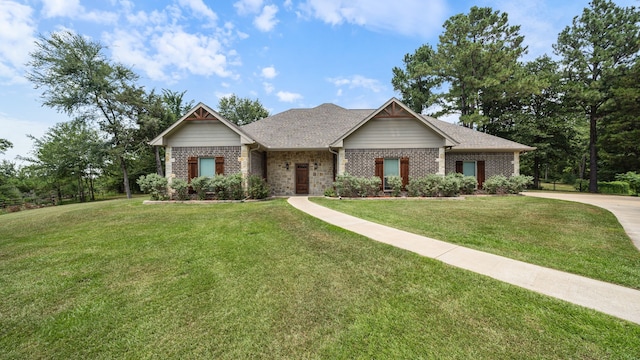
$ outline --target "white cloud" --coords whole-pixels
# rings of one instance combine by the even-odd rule
[[[350,77],[342,77],[332,78],[326,79],[338,87],[347,86],[351,89],[356,88],[363,88],[377,93],[383,90],[383,87],[378,80],[369,78],[359,75],[354,75]]]
[[[246,15],[259,13],[261,9],[263,4],[263,0],[241,0],[233,4],[236,9],[239,15]]]
[[[187,7],[191,9],[193,14],[197,17],[204,17],[208,18],[212,22],[217,21],[218,17],[216,13],[212,10],[201,0],[179,0],[179,4],[184,7]]]
[[[346,23],[362,26],[377,31],[389,31],[405,35],[413,35],[428,37],[440,32],[442,23],[446,20],[446,10],[447,6],[445,0],[433,0],[429,1],[419,0],[399,0],[395,1],[381,0],[307,0],[299,6],[303,14],[313,17],[330,24],[335,25]]]
[[[279,8],[275,5],[266,5],[263,9],[261,14],[254,19],[254,24],[259,31],[267,32],[272,30],[276,25],[280,21],[275,18]]]
[[[294,101],[302,99],[303,97],[301,94],[289,92],[281,91],[279,91],[276,95],[281,102],[294,102]]]
[[[32,19],[32,8],[13,1],[0,1],[0,79],[7,79],[9,84],[24,82],[26,81],[21,74],[25,64],[29,59],[29,54],[33,49],[35,39],[34,35],[36,29]]]
[[[224,98],[228,98],[234,95],[235,94],[231,92],[227,93],[224,93],[217,91],[213,93],[216,97],[216,98],[220,99]]]
[[[263,85],[264,90],[267,94],[271,94],[275,89],[275,88],[272,83],[264,82]]]
[[[43,4],[42,13],[45,18],[62,17],[66,17],[85,21],[108,24],[117,21],[118,15],[112,12],[98,11],[93,11],[87,12],[83,6],[81,5],[79,0],[42,0]]]
[[[73,17],[83,12],[84,12],[84,8],[80,5],[80,0],[43,0],[43,6],[42,10],[44,18],[61,17]]]
[[[262,69],[261,73],[263,77],[267,79],[271,79],[275,78],[278,74],[275,68],[276,67],[271,66],[270,67],[266,67]]]

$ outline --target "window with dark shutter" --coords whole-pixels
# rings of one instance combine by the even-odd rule
[[[380,178],[381,179],[381,183],[380,187],[382,191],[383,184],[384,180],[384,159],[382,158],[376,158],[375,161],[375,176]]]
[[[406,191],[406,186],[408,185],[409,179],[409,158],[407,157],[402,157],[400,160],[400,175],[402,179],[402,189]]]
[[[224,157],[216,157],[215,160],[215,174],[218,175],[224,175]]]
[[[485,180],[485,161],[478,161],[476,162],[477,172],[477,177],[478,187],[481,188]]]
[[[198,177],[198,158],[196,157],[189,157],[188,160],[188,181],[190,182],[192,178]]]
[[[463,161],[456,161],[455,164],[455,172],[458,173],[462,174],[463,172]]]

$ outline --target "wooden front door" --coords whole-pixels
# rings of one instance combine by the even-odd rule
[[[309,164],[296,164],[295,184],[296,188],[296,194],[309,194]]]

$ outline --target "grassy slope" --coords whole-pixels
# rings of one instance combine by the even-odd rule
[[[399,250],[335,228],[291,209],[283,200],[249,204],[141,206],[140,201],[122,200],[42,209],[0,216],[0,358],[9,358],[297,358],[534,358],[632,358],[640,353],[640,327]]]
[[[311,199],[320,204],[376,222],[381,223],[419,234],[512,258],[634,288],[640,289],[640,254],[613,215],[606,210],[594,206],[571,202],[535,198],[511,197],[491,197],[469,198],[465,200],[344,200],[340,201],[318,198]]]

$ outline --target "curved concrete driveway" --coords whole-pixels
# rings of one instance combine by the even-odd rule
[[[527,192],[522,193],[527,196],[554,199],[578,202],[584,203],[604,208],[614,214],[636,247],[640,250],[640,197],[621,196],[593,194],[577,193],[528,192]]]

